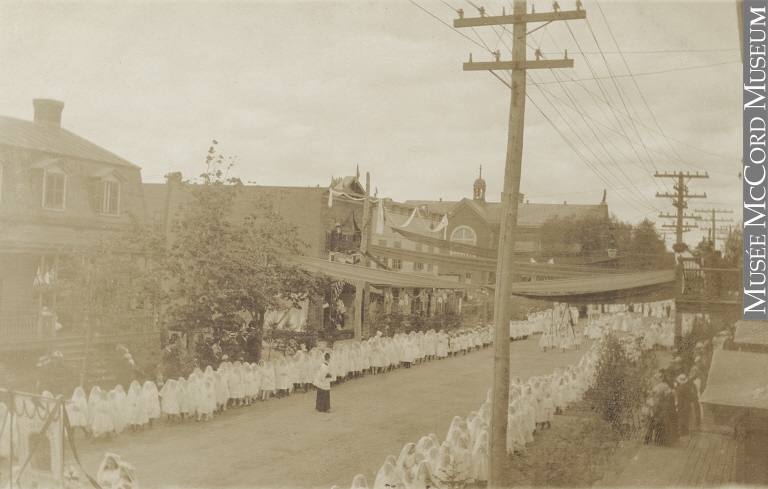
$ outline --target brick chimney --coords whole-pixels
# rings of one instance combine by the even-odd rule
[[[64,102],[51,99],[33,99],[34,111],[34,122],[37,124],[53,127],[60,128],[61,124],[61,116],[64,106]]]

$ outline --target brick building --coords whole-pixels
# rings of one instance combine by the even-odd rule
[[[34,121],[0,116],[0,271],[0,343],[7,345],[15,342],[52,340],[56,335],[56,292],[33,286],[38,274],[44,283],[55,280],[57,259],[63,251],[73,247],[86,247],[99,241],[103,233],[129,225],[131,216],[146,217],[140,167],[61,127],[61,119],[64,103],[56,100],[34,99]],[[63,332],[70,332],[77,325],[65,324]]]

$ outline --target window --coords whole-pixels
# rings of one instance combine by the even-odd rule
[[[392,266],[391,268],[395,270],[399,270],[402,269],[402,260],[398,259],[393,259],[392,262]]]
[[[380,261],[381,265],[377,264],[377,268],[382,269],[386,269],[388,265],[388,259],[386,258],[381,257],[377,257],[379,263]]]
[[[476,245],[477,237],[473,229],[467,226],[458,226],[451,234],[450,241],[463,244],[472,245],[472,246]]]
[[[419,271],[424,269],[424,265],[423,263],[415,262],[414,265],[414,269]]]
[[[427,270],[428,272],[432,272],[433,268],[433,265],[431,264],[427,264]]]
[[[465,276],[467,280],[471,280],[472,274],[470,273],[466,273]]]
[[[386,247],[387,245],[387,241],[383,239],[380,239],[379,242],[379,246]]]
[[[47,170],[44,175],[43,196],[43,207],[47,209],[61,210],[65,210],[66,182],[66,174],[55,170]]]
[[[394,247],[399,249],[402,248],[402,243],[400,242],[394,242]]]
[[[103,181],[103,190],[102,207],[101,212],[104,214],[119,215],[119,210],[120,184],[117,182],[107,181]]]

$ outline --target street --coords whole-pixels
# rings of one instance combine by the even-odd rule
[[[189,422],[167,428],[162,420],[143,433],[123,432],[119,437],[107,440],[78,439],[78,450],[85,468],[94,476],[105,451],[117,453],[136,467],[140,484],[144,487],[230,487],[239,486],[262,487],[347,487],[357,473],[364,473],[371,487],[376,473],[388,455],[397,456],[404,445],[432,432],[442,441],[454,416],[466,417],[469,412],[479,409],[491,384],[492,348],[374,376],[369,375],[332,388],[330,415],[314,411],[315,393],[295,394],[283,399],[272,398],[249,407],[232,409],[210,422]],[[526,380],[531,376],[551,373],[555,367],[576,364],[585,350],[541,353],[537,337],[511,343],[511,373]],[[74,463],[67,449],[67,463]],[[588,348],[591,342],[586,341],[582,348]]]

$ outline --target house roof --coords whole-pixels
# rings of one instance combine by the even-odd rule
[[[518,208],[518,225],[527,226],[541,226],[544,222],[553,217],[565,218],[573,216],[577,219],[588,215],[603,214],[608,215],[608,205],[554,204],[528,203],[519,203]],[[459,201],[432,201],[408,200],[405,204],[422,206],[426,205],[430,211],[444,214],[455,212],[459,205],[468,205],[485,219],[488,223],[496,225],[501,223],[502,204],[498,202],[481,202],[466,198]]]
[[[107,163],[124,167],[139,168],[138,166],[75,134],[65,129],[52,127],[6,116],[0,116],[0,144],[25,148],[51,153]]]

